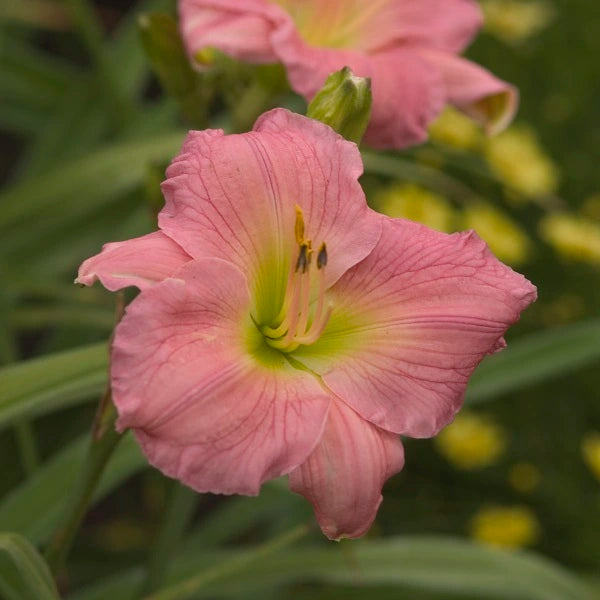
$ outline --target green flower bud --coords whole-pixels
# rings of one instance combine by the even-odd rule
[[[355,76],[348,66],[328,76],[323,88],[319,91],[310,104],[307,111],[307,116],[320,121],[330,126],[344,137],[359,144],[368,125],[372,104],[371,79]]]

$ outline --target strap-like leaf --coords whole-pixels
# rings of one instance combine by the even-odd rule
[[[47,565],[34,547],[23,536],[13,533],[1,533],[0,538],[0,592],[5,600],[59,600],[59,595]]]

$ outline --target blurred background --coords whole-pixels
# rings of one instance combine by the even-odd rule
[[[465,568],[476,571],[480,547],[504,548],[514,557],[525,547],[563,565],[600,591],[600,180],[598,176],[600,16],[595,0],[481,0],[487,24],[467,55],[520,89],[522,102],[514,125],[490,139],[460,113],[448,108],[432,126],[428,144],[399,153],[364,152],[366,171],[362,180],[370,205],[392,216],[410,218],[447,232],[474,227],[498,257],[538,285],[539,299],[508,334],[509,350],[483,364],[469,388],[465,411],[435,440],[407,440],[407,467],[387,484],[378,518],[368,537],[375,551],[343,541],[328,575],[313,570],[296,576],[284,557],[254,574],[254,587],[228,576],[226,586],[209,588],[210,597],[280,598],[282,585],[292,598],[362,598],[364,584],[380,598],[577,598],[569,595],[529,595],[499,588],[494,594],[447,584],[418,586],[410,575],[394,577],[393,570],[430,550],[417,541],[448,534],[476,542]],[[194,73],[185,60],[173,18],[174,4],[166,0],[3,0],[0,9],[0,282],[0,457],[0,530],[19,532],[42,548],[55,527],[67,489],[84,452],[90,424],[106,381],[106,342],[114,325],[115,297],[101,288],[80,289],[72,285],[78,265],[108,241],[130,238],[154,230],[162,200],[158,186],[187,129],[211,126],[241,131],[250,128],[255,115],[276,104],[304,111],[304,102],[287,90],[276,67],[250,67],[217,56],[205,75]],[[74,600],[137,598],[141,592],[213,564],[238,548],[257,544],[313,517],[309,504],[288,492],[284,481],[269,483],[259,498],[196,496],[147,466],[130,438],[122,440],[100,485],[60,584],[64,593]],[[415,535],[413,546],[397,546],[398,561],[384,577],[386,538]],[[315,532],[310,537],[316,548],[330,548]],[[359,575],[336,574],[337,561]],[[256,82],[270,93],[256,94]]]

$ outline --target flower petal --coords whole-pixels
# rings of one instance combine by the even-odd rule
[[[182,35],[188,52],[192,58],[200,51],[208,47],[214,47],[225,53],[241,60],[260,63],[267,62],[276,62],[277,58],[273,53],[269,39],[275,21],[280,20],[282,16],[278,8],[263,0],[246,0],[242,3],[237,0],[180,0],[178,4]]]
[[[453,104],[472,118],[486,127],[487,133],[491,135],[499,133],[507,127],[513,119],[518,107],[518,91],[511,85],[497,78],[488,71],[466,59],[430,49],[421,49],[418,53],[442,74],[446,91],[447,101]]]
[[[378,49],[390,48],[394,45],[409,45],[428,46],[454,53],[459,53],[469,44],[483,23],[481,11],[477,3],[472,0],[421,0],[417,2],[404,0],[388,0],[379,4],[372,2],[364,3],[369,9],[369,19],[365,21],[362,28],[363,34],[361,45],[366,50],[372,52]]]
[[[332,539],[361,537],[372,524],[382,499],[381,489],[387,479],[401,470],[404,464],[403,448],[398,436],[382,430],[366,421],[341,401],[337,400],[332,403],[323,435],[318,445],[306,461],[289,475],[290,487],[293,491],[302,495],[312,503],[321,528],[326,536]]]
[[[294,234],[297,204],[303,209],[306,235],[317,249],[324,240],[331,250],[326,275],[328,286],[338,279],[343,272],[366,256],[377,243],[381,228],[379,217],[368,208],[358,178],[362,172],[362,161],[356,145],[345,140],[326,125],[282,109],[277,109],[265,114],[257,121],[254,132],[224,136],[218,131],[190,132],[179,155],[167,170],[167,181],[162,185],[167,204],[159,216],[159,227],[196,258],[210,256],[222,258],[236,264],[247,276],[252,285],[263,285],[268,279],[272,304],[279,310],[290,263],[297,246]]]
[[[417,54],[407,50],[394,50],[374,55],[371,59],[373,100],[372,117],[365,135],[365,142],[375,148],[401,148],[425,141],[428,135],[427,130],[428,126],[442,110],[445,102],[443,83],[438,72],[430,68]]]
[[[124,241],[105,244],[100,253],[84,261],[79,268],[78,277],[74,282],[89,286],[98,280],[110,291],[115,291],[133,285],[143,290],[170,276],[192,258],[176,243],[162,232],[158,231],[144,236]]]
[[[281,28],[273,37],[274,48],[286,67],[291,87],[310,101],[322,86],[329,74],[349,65],[355,75],[372,79],[373,103],[371,118],[365,137],[366,143],[377,148],[400,148],[423,141],[427,136],[427,126],[442,109],[445,101],[444,87],[439,71],[430,67],[417,53],[402,48],[376,53],[371,56],[353,51],[311,47],[305,44],[293,30]]]
[[[498,261],[475,232],[449,235],[434,231],[413,222],[382,217],[384,228],[379,244],[368,257],[345,274],[330,291],[333,304],[332,318],[321,339],[312,346],[298,349],[294,354],[295,358],[320,374],[328,387],[366,419],[386,430],[415,437],[430,437],[449,423],[461,405],[469,377],[485,355],[501,348],[504,331],[519,318],[519,313],[536,298],[536,289],[530,282]]]
[[[265,347],[261,353],[253,346],[263,342],[249,316],[250,300],[245,276],[233,265],[217,258],[191,261],[176,274],[177,279],[167,279],[142,293],[132,302],[117,329],[113,344],[111,375],[114,402],[119,412],[118,429],[133,428],[149,460],[166,474],[179,479],[196,490],[220,493],[256,494],[265,480],[287,473],[304,461],[320,438],[330,401],[330,397],[312,375],[292,368],[280,354]]]

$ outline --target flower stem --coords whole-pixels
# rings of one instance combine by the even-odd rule
[[[293,543],[305,535],[309,530],[308,525],[304,524],[298,526],[283,534],[261,545],[254,549],[234,557],[230,560],[207,569],[197,575],[177,584],[144,598],[143,600],[184,600],[194,594],[203,587],[223,577],[244,569],[253,563]]]
[[[93,431],[88,452],[67,502],[64,512],[64,517],[55,531],[45,553],[46,560],[55,575],[62,567],[77,532],[87,511],[93,492],[108,461],[122,436],[115,431],[116,411],[110,399],[110,391],[107,391],[100,405]]]
[[[147,570],[146,579],[142,587],[141,595],[149,594],[160,586],[168,566],[168,563],[198,504],[199,494],[189,488],[183,486],[177,481],[170,481],[171,489],[165,513],[152,550]]]

